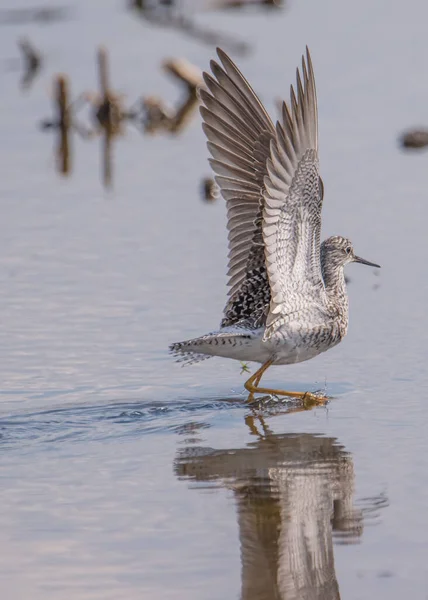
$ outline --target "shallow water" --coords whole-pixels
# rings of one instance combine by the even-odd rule
[[[300,413],[287,403],[264,402],[245,406],[239,362],[215,359],[183,369],[167,355],[168,343],[209,331],[219,323],[225,295],[226,235],[223,202],[206,205],[199,198],[200,179],[209,173],[203,136],[197,116],[179,137],[142,137],[131,125],[114,147],[114,188],[105,192],[100,182],[100,141],[73,138],[73,174],[66,180],[55,174],[53,132],[39,132],[38,122],[51,116],[52,74],[68,73],[74,96],[96,88],[95,49],[102,42],[109,49],[112,83],[130,105],[142,94],[156,94],[175,103],[182,93],[159,68],[162,59],[180,55],[205,69],[215,51],[177,32],[147,27],[113,0],[79,1],[70,4],[70,20],[47,24],[15,24],[1,27],[0,48],[4,64],[0,102],[1,209],[0,230],[0,453],[0,581],[4,600],[179,598],[307,599],[428,598],[427,445],[426,441],[428,381],[426,358],[428,282],[426,271],[427,170],[425,154],[403,155],[395,141],[402,129],[427,122],[426,27],[428,9],[422,0],[345,3],[336,0],[290,3],[286,11],[195,15],[201,25],[235,35],[253,45],[253,52],[237,61],[273,113],[277,97],[285,96],[306,43],[310,46],[316,72],[319,102],[321,167],[325,184],[324,233],[350,236],[359,255],[383,265],[380,273],[355,265],[348,269],[351,319],[348,337],[341,345],[312,361],[295,366],[271,368],[265,382],[301,390],[325,389],[333,398],[326,408]],[[25,94],[19,89],[19,74],[5,67],[17,54],[16,39],[26,34],[45,56],[45,67]]]

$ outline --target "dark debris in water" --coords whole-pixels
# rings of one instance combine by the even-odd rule
[[[428,146],[428,129],[420,129],[410,130],[402,135],[400,139],[400,144],[403,148],[410,149],[420,149],[424,148]]]
[[[220,195],[220,191],[219,187],[216,183],[212,177],[206,177],[202,180],[201,187],[201,193],[203,200],[210,202],[215,201]]]

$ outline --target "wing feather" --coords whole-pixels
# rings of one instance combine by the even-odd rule
[[[216,160],[221,161],[231,166],[235,165],[246,172],[249,171],[255,172],[256,170],[254,167],[253,160],[248,160],[248,158],[237,153],[232,150],[229,150],[216,143],[208,142],[207,146],[211,154]]]
[[[320,254],[320,231],[323,190],[318,167],[318,142],[317,107],[314,74],[308,49],[296,77],[296,88],[291,87],[289,105],[283,102],[281,119],[275,126],[253,90],[238,68],[222,50],[217,49],[221,65],[214,61],[210,63],[212,74],[203,74],[207,89],[201,91],[203,126],[211,156],[210,163],[227,206],[229,251],[228,278],[229,298],[225,308],[222,325],[231,325],[254,314],[265,314],[265,306],[269,305],[265,337],[271,336],[280,317],[295,312],[302,298],[311,297],[315,303],[325,291],[321,273]]]
[[[259,270],[265,271],[264,249],[262,239],[262,219],[264,178],[267,174],[266,163],[270,153],[270,142],[275,135],[275,128],[269,116],[249,84],[239,70],[224,52],[218,49],[218,55],[221,65],[214,61],[210,63],[212,75],[205,73],[204,78],[207,89],[201,91],[203,126],[211,156],[210,163],[227,206],[229,253],[228,275],[229,297],[224,312],[223,325],[231,325],[244,316],[238,305],[242,302],[242,295],[248,287],[248,280]],[[270,292],[265,274],[265,289],[261,289],[264,303],[269,302]]]
[[[203,129],[208,139],[212,142],[228,149],[238,155],[252,160],[253,158],[251,147],[247,144],[237,141],[235,135],[235,138],[230,137],[230,133],[235,133],[229,130],[226,134],[218,128],[213,127],[207,123],[203,123]]]
[[[265,246],[266,265],[271,293],[270,308],[266,323],[265,339],[270,337],[282,317],[291,314],[300,308],[303,298],[306,303],[320,304],[325,298],[325,290],[321,270],[320,249],[321,212],[323,196],[322,182],[319,176],[317,102],[314,75],[310,55],[307,48],[306,59],[302,57],[302,70],[297,72],[296,82],[297,95],[292,86],[290,94],[290,107],[283,103],[282,110],[282,122],[276,124],[276,134],[270,145],[270,155],[267,161],[267,173],[264,179],[263,238]]]

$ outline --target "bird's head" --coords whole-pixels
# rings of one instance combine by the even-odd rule
[[[339,267],[344,267],[347,263],[355,262],[374,267],[380,268],[380,265],[368,261],[360,257],[355,255],[353,246],[349,239],[339,236],[332,236],[323,242],[323,252],[328,255],[328,260],[330,264]]]

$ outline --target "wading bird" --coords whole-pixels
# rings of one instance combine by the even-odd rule
[[[227,204],[229,251],[229,293],[220,329],[197,338],[172,344],[169,349],[181,360],[194,363],[211,355],[261,363],[261,367],[244,384],[251,395],[257,393],[294,397],[321,403],[325,399],[313,394],[260,387],[259,383],[264,372],[272,365],[292,364],[308,360],[338,344],[346,334],[348,325],[348,301],[344,276],[345,264],[356,262],[375,267],[380,267],[355,255],[351,241],[336,235],[320,243],[323,184],[319,174],[317,101],[313,68],[308,48],[302,60],[301,74],[297,69],[297,93],[292,86],[290,104],[282,103],[282,118],[274,125],[252,88],[233,62],[221,49],[217,50],[221,65],[211,60],[212,75],[204,73],[207,90],[201,90],[203,126],[212,158],[210,162],[222,195]]]

